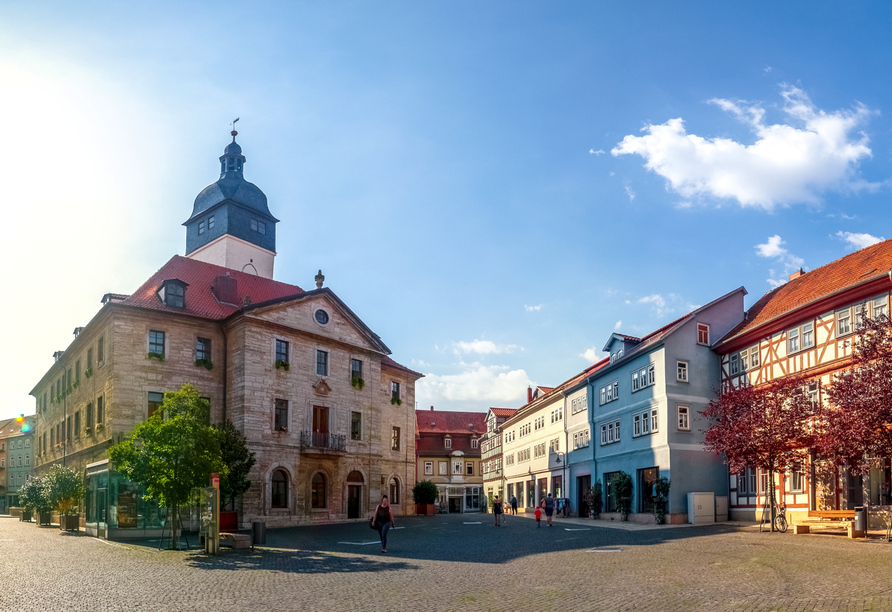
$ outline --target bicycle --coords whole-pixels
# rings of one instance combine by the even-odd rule
[[[775,527],[778,531],[782,533],[786,532],[788,526],[786,518],[786,505],[787,504],[783,503],[777,506],[777,513],[775,517]]]

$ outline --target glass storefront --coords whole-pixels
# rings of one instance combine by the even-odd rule
[[[159,507],[157,501],[145,499],[145,487],[131,482],[122,475],[112,471],[107,460],[86,466],[86,526],[88,534],[109,539],[157,536],[166,522],[167,514],[166,509]]]

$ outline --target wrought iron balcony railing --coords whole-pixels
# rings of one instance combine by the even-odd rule
[[[323,433],[308,431],[301,431],[300,438],[300,443],[302,447],[317,449],[325,449],[335,451],[346,452],[346,435],[339,435],[328,433]]]

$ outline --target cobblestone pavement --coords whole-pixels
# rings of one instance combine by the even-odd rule
[[[376,534],[363,523],[268,530],[267,546],[252,552],[225,549],[219,557],[208,557],[198,552],[157,551],[157,542],[140,545],[105,542],[86,536],[0,517],[0,611],[126,611],[368,610],[447,611],[508,610],[636,610],[855,611],[892,609],[892,545],[879,540],[855,541],[832,535],[760,534],[757,528],[730,524],[632,530],[600,527],[584,519],[556,520],[553,528],[537,527],[533,518],[509,517],[504,527],[494,527],[491,515],[441,515],[400,519],[391,533],[387,555],[381,554]]]

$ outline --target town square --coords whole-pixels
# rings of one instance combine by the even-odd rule
[[[0,351],[0,559],[0,610],[892,610],[892,92],[888,85],[892,7],[887,3],[545,2],[158,2],[150,4],[0,2],[0,175],[4,180],[5,351]]]

